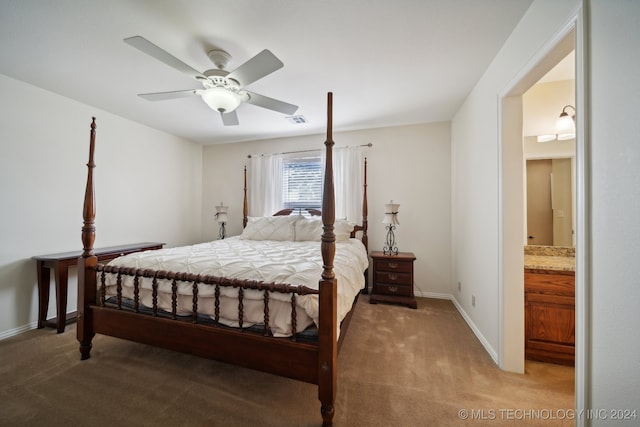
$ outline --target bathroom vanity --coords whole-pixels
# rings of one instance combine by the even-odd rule
[[[525,287],[525,359],[567,365],[574,365],[575,343],[575,253],[574,248],[567,247],[535,246],[529,245],[525,247],[524,281]]]

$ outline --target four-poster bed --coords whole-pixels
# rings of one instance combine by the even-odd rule
[[[95,205],[93,175],[96,119],[92,121],[87,181],[83,211],[84,224],[82,228],[83,253],[78,262],[78,317],[77,334],[82,359],[89,359],[94,335],[99,333],[213,359],[307,382],[317,384],[323,425],[331,425],[333,421],[337,374],[337,352],[344,336],[360,289],[348,297],[338,290],[338,282],[346,282],[341,251],[346,243],[336,242],[336,232],[332,156],[332,94],[328,93],[326,153],[320,244],[315,246],[318,260],[318,284],[314,286],[301,285],[297,282],[268,281],[194,272],[189,267],[184,272],[148,268],[139,262],[148,255],[137,255],[131,263],[113,261],[107,265],[99,265],[93,249],[95,237]],[[309,315],[316,327],[312,339],[301,339],[303,326],[297,324],[306,314],[299,307],[308,305],[309,301],[316,301],[317,315]],[[363,205],[363,223],[351,231],[352,238],[357,230],[362,232],[362,239],[365,261],[360,268],[366,270],[367,218],[366,165],[365,161]],[[291,313],[283,329],[272,322],[277,313],[283,311],[276,301],[288,306]],[[254,226],[247,218],[246,179],[245,173],[244,233]],[[257,320],[245,318],[257,304],[263,312]],[[234,301],[237,310],[235,315],[227,315],[229,302],[223,303],[225,299]],[[345,298],[350,298],[347,313],[338,307],[345,304]],[[222,320],[224,316],[232,317],[231,322]],[[188,297],[184,293],[185,288],[191,291]],[[259,333],[251,332],[257,326]],[[291,212],[278,212],[283,216]],[[360,271],[362,282],[365,275]],[[304,226],[318,226],[310,223]]]

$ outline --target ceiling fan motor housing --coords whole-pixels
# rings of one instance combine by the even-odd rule
[[[218,69],[223,70],[227,68],[227,66],[231,59],[231,55],[225,51],[220,49],[213,49],[215,50],[210,50],[207,54],[210,60],[215,64]]]
[[[238,92],[240,88],[239,83],[235,80],[231,78],[227,78],[223,76],[207,75],[208,79],[202,81],[203,86],[207,89],[214,87],[221,87],[234,92]]]

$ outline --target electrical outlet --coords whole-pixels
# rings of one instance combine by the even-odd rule
[[[457,287],[459,292],[461,291],[461,283],[459,280],[457,283]]]
[[[472,295],[471,301],[472,307],[475,307],[475,303],[476,303],[475,299],[475,295]]]

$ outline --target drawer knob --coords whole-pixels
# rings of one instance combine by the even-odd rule
[[[398,277],[397,278],[397,274],[393,273],[389,273],[388,276],[389,280],[394,281],[396,281]]]
[[[398,263],[394,262],[389,262],[388,265],[389,268],[396,269],[398,267]]]
[[[388,286],[388,291],[393,293],[397,292],[398,288],[395,286]]]

